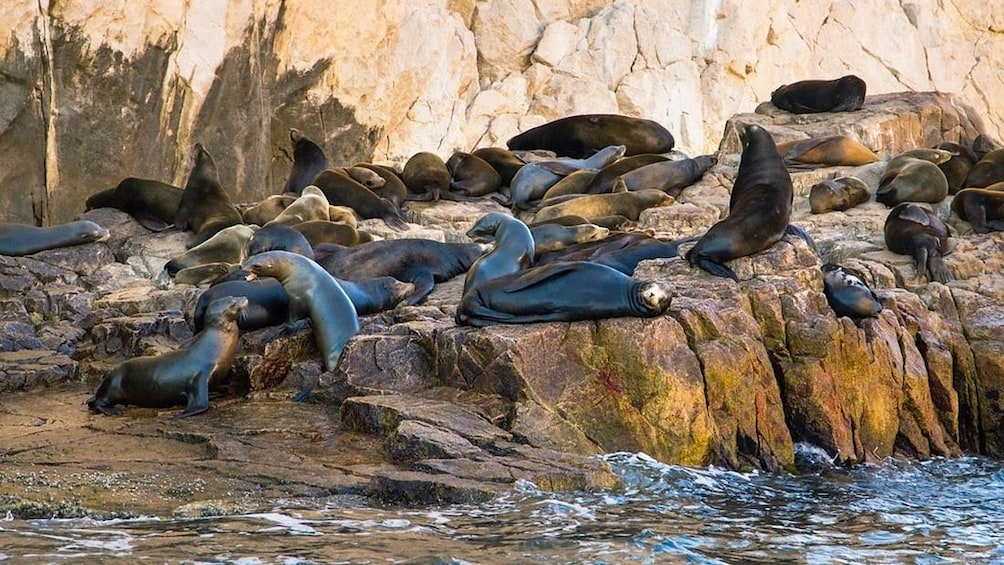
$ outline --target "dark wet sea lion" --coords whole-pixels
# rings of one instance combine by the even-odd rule
[[[501,186],[510,186],[512,179],[521,167],[526,164],[524,161],[511,151],[503,148],[495,147],[487,147],[474,150],[471,154],[488,162],[499,174],[501,178]]]
[[[560,118],[525,131],[507,140],[509,150],[523,150],[544,149],[553,151],[561,157],[584,158],[610,145],[625,145],[625,156],[647,153],[666,153],[673,149],[675,141],[671,133],[663,126],[652,120],[616,114],[584,114]]]
[[[633,275],[640,261],[661,258],[671,258],[679,256],[679,248],[682,244],[693,242],[699,238],[692,237],[668,241],[653,239],[638,241],[618,250],[599,250],[592,255],[589,260],[596,263],[609,266],[627,275]]]
[[[81,220],[48,227],[39,227],[27,224],[9,223],[0,223],[0,255],[15,256],[21,256],[33,254],[45,250],[108,240],[110,235],[108,230],[93,222]]]
[[[967,188],[958,192],[952,200],[951,209],[962,219],[970,223],[976,233],[987,233],[991,231],[1004,231],[1004,181],[984,188]]]
[[[670,306],[672,291],[664,282],[638,281],[610,267],[588,262],[558,262],[531,268],[485,281],[464,294],[457,308],[455,319],[458,325],[483,326],[500,323],[523,323],[588,320],[621,317],[653,317],[662,313]]]
[[[483,159],[472,154],[456,150],[446,162],[447,167],[451,175],[450,189],[459,194],[471,197],[485,196],[497,192],[502,185],[502,178],[492,165]]]
[[[771,93],[771,102],[778,108],[797,114],[825,112],[844,112],[857,110],[862,107],[866,92],[866,84],[862,79],[854,75],[847,75],[833,80],[805,80],[781,86]]]
[[[119,209],[127,213],[145,227],[154,231],[161,231],[173,224],[182,194],[182,188],[154,180],[129,177],[121,181],[116,187],[91,195],[86,201],[86,211],[103,207]]]
[[[646,232],[632,231],[628,232],[612,232],[606,238],[572,244],[560,249],[549,251],[543,251],[537,254],[536,263],[540,264],[558,262],[581,261],[591,261],[596,257],[609,253],[615,253],[644,242],[655,241],[654,237]]]
[[[413,305],[422,301],[433,291],[435,283],[445,281],[466,272],[478,257],[485,253],[485,245],[474,243],[444,243],[426,239],[405,239],[372,241],[351,247],[323,244],[315,247],[315,259],[325,270],[338,278],[357,281],[363,279],[389,275],[400,281],[415,283],[414,293],[407,299],[406,304]]]
[[[744,146],[735,183],[732,188],[728,216],[711,227],[685,255],[691,267],[698,267],[714,275],[738,280],[738,276],[724,263],[736,258],[751,255],[769,248],[779,241],[787,230],[792,209],[793,187],[789,173],[770,133],[759,125],[748,125],[742,134]]]
[[[843,211],[868,201],[872,195],[863,180],[854,177],[846,176],[830,179],[813,185],[810,189],[809,201],[811,213],[819,214],[831,211]]]
[[[282,192],[299,194],[303,188],[309,185],[314,177],[328,167],[328,161],[321,147],[305,136],[297,128],[290,128],[289,136],[293,149],[293,160],[292,167]]]
[[[473,287],[487,280],[524,269],[532,265],[535,254],[534,238],[528,226],[520,220],[502,212],[493,212],[484,215],[466,232],[467,236],[478,242],[494,241],[492,250],[476,259],[467,272],[462,293],[466,293]]]
[[[220,183],[218,176],[216,163],[210,153],[200,144],[196,143],[193,149],[194,164],[189,174],[173,223],[177,229],[191,231],[197,235],[192,246],[202,243],[224,228],[243,223],[243,217],[234,205]]]
[[[206,325],[185,348],[161,355],[132,358],[124,362],[105,377],[94,396],[86,402],[91,411],[114,416],[122,413],[115,405],[128,404],[145,407],[164,408],[185,404],[185,409],[174,418],[182,418],[205,412],[209,407],[209,389],[228,375],[239,341],[238,317],[249,301],[243,297],[223,297],[209,304],[205,315]]]
[[[986,154],[970,168],[963,185],[964,188],[982,188],[1000,182],[1004,181],[1004,149],[996,149]]]
[[[351,246],[372,241],[372,236],[367,232],[357,230],[354,226],[338,222],[316,220],[291,226],[304,235],[312,247],[316,246],[322,243],[332,243],[345,246]]]
[[[817,137],[778,143],[776,147],[787,165],[796,167],[805,165],[816,166],[857,166],[879,161],[879,157],[867,147],[852,138],[840,135]]]
[[[823,273],[824,291],[827,301],[837,316],[846,316],[851,318],[874,317],[882,310],[882,306],[878,299],[869,287],[865,284],[863,275],[854,269],[826,262],[821,268]]]
[[[951,158],[943,162],[938,165],[944,174],[948,183],[948,192],[952,195],[956,193],[962,188],[970,168],[979,160],[976,155],[970,148],[960,144],[952,142],[944,142],[935,146],[935,148],[947,151],[952,154]]]
[[[242,264],[243,271],[257,277],[273,277],[281,283],[289,299],[289,321],[291,325],[308,318],[326,370],[331,371],[336,367],[343,348],[349,339],[359,332],[359,323],[355,308],[347,294],[333,277],[312,260],[297,254],[284,251],[270,251],[247,258]]]
[[[314,256],[312,247],[305,235],[291,226],[283,224],[268,224],[253,233],[246,243],[245,258],[269,251],[280,250],[292,252],[312,259]]]
[[[383,186],[379,187],[368,187],[377,195],[390,201],[399,209],[403,208],[407,199],[408,193],[408,189],[397,172],[391,168],[386,166],[369,163],[357,163],[353,167],[369,169],[385,180]]]
[[[241,263],[245,256],[247,242],[258,228],[254,226],[239,224],[224,229],[200,244],[193,247],[173,258],[165,264],[164,271],[170,276],[174,276],[183,269],[213,263],[223,263],[236,264]]]
[[[712,155],[702,155],[695,158],[690,158],[657,162],[642,166],[624,174],[620,177],[628,190],[658,189],[674,197],[678,197],[682,190],[700,180],[708,169],[717,163],[717,158]]]
[[[936,214],[917,204],[909,203],[901,203],[891,210],[884,225],[884,237],[887,248],[894,253],[909,255],[913,258],[918,275],[926,274],[928,279],[943,283],[950,281],[952,277],[942,257],[951,251],[950,233],[947,226]]]
[[[262,226],[274,219],[284,210],[296,200],[297,196],[289,194],[275,195],[267,197],[254,205],[241,211],[243,222],[247,224],[253,224]]]
[[[394,203],[377,195],[368,188],[353,179],[344,172],[337,169],[330,168],[321,172],[312,180],[311,184],[318,186],[323,192],[331,205],[346,206],[350,208],[363,218],[380,218],[392,228],[401,231],[407,231],[409,227],[400,214],[399,208]]]
[[[653,207],[671,205],[676,201],[662,190],[648,189],[642,190],[607,194],[583,195],[574,199],[540,208],[534,215],[533,223],[540,223],[563,216],[570,215],[583,217],[591,223],[597,223],[596,218],[611,216],[622,216],[632,221],[636,221],[643,210]]]

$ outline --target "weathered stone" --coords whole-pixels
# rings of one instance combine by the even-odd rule
[[[450,430],[477,446],[490,445],[494,442],[512,439],[510,434],[492,425],[485,419],[468,408],[457,404],[418,397],[397,395],[354,397],[345,400],[341,406],[341,421],[347,429],[386,435],[396,430],[401,422],[408,420],[417,420]]]
[[[388,451],[396,461],[411,462],[423,459],[438,458],[456,458],[475,457],[484,452],[469,441],[454,433],[416,420],[405,420],[400,423],[395,431],[388,439]]]

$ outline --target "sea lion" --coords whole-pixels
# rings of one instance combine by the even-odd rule
[[[770,133],[759,125],[748,125],[742,133],[743,147],[737,177],[731,192],[728,216],[711,227],[685,255],[691,267],[697,266],[714,275],[738,281],[738,277],[724,262],[737,258],[750,255],[769,248],[779,241],[787,230],[792,209],[793,187],[789,173]]]
[[[223,229],[243,222],[243,217],[234,205],[220,183],[215,162],[212,156],[200,143],[196,143],[193,149],[194,164],[190,172],[179,203],[173,224],[178,229],[192,231],[197,236],[190,246],[195,246],[205,241]]]
[[[306,137],[297,128],[290,128],[289,136],[293,149],[293,160],[292,167],[282,192],[299,194],[303,188],[309,185],[314,177],[328,167],[328,161],[321,147]]]
[[[544,224],[536,225],[530,228],[534,243],[535,256],[545,252],[561,250],[578,243],[597,241],[606,238],[610,233],[609,229],[590,223],[584,223],[566,226],[558,224]]]
[[[617,252],[642,242],[655,240],[650,232],[630,231],[627,232],[613,232],[603,239],[573,244],[561,249],[538,253],[535,264],[539,265],[544,263],[579,261],[592,261],[594,257],[610,252]]]
[[[291,204],[296,201],[297,197],[291,194],[269,196],[252,206],[241,211],[244,224],[254,224],[260,226],[264,225],[276,217]]]
[[[717,158],[712,155],[702,155],[697,157],[678,160],[668,160],[653,163],[639,167],[620,176],[627,190],[635,191],[645,189],[658,189],[676,198],[687,187],[700,180],[708,169],[717,163]]]
[[[450,190],[459,194],[470,197],[479,197],[498,192],[502,184],[502,178],[492,165],[483,159],[467,152],[455,151],[445,163],[451,176]]]
[[[592,169],[581,169],[572,172],[572,173],[561,178],[547,190],[540,198],[542,205],[549,200],[565,196],[586,194],[591,182],[596,176],[598,172]]]
[[[534,258],[534,238],[528,226],[520,220],[502,212],[494,212],[483,215],[466,233],[467,236],[478,242],[494,241],[494,246],[492,250],[476,259],[467,272],[462,293],[466,293],[473,287],[487,280],[524,269],[532,265]]]
[[[205,327],[195,335],[191,342],[184,348],[157,356],[136,357],[125,361],[105,377],[94,396],[86,401],[90,411],[119,416],[122,412],[115,405],[126,404],[164,409],[184,403],[185,408],[175,419],[187,417],[205,412],[209,407],[209,389],[227,377],[237,349],[239,340],[238,317],[249,302],[245,297],[223,297],[208,304],[205,316]]]
[[[222,229],[202,243],[191,248],[168,261],[164,267],[164,271],[171,277],[175,276],[180,270],[191,267],[213,263],[239,264],[245,259],[246,243],[259,227],[240,224]]]
[[[452,178],[446,164],[437,154],[429,152],[419,152],[412,155],[406,162],[402,171],[401,177],[409,192],[408,200],[423,201],[430,201],[446,200],[459,201],[472,200],[468,197],[450,192]]]
[[[346,206],[350,208],[363,218],[380,218],[392,228],[399,231],[407,231],[409,227],[400,214],[399,208],[389,200],[382,198],[363,185],[356,181],[343,171],[333,168],[328,168],[318,174],[311,182],[322,190],[329,203],[338,206]]]
[[[415,289],[412,295],[404,302],[408,305],[414,305],[422,301],[433,291],[435,283],[448,280],[467,271],[476,259],[485,252],[486,246],[476,243],[445,243],[424,239],[403,239],[374,241],[350,247],[327,244],[315,246],[315,259],[326,271],[339,278],[355,281],[382,276],[391,276],[400,281],[414,283]]]
[[[375,194],[392,202],[398,209],[402,209],[406,202],[408,194],[408,189],[397,172],[389,167],[368,163],[357,163],[353,167],[369,169],[385,180],[383,186],[379,187],[368,186]]]
[[[782,142],[777,144],[777,150],[783,157],[785,164],[794,168],[806,166],[857,166],[879,161],[879,157],[867,147],[852,138],[840,135],[835,135]]]
[[[595,175],[582,193],[589,194],[599,194],[611,192],[611,188],[615,179],[640,167],[656,163],[671,160],[665,155],[647,153],[623,157],[604,167]]]
[[[273,277],[281,283],[289,299],[289,329],[296,327],[298,321],[308,318],[326,371],[331,371],[336,367],[343,348],[349,339],[359,332],[359,323],[355,308],[347,294],[333,277],[312,260],[297,254],[284,251],[270,251],[247,258],[242,264],[242,269],[250,278],[263,277]],[[309,395],[309,388],[297,396]]]
[[[110,236],[109,231],[94,222],[81,220],[48,227],[39,227],[27,224],[11,223],[0,223],[0,255],[15,256],[29,255],[45,250],[96,242],[106,241]]]
[[[513,179],[510,187],[511,199],[510,205],[515,209],[528,210],[530,202],[541,199],[547,191],[563,177],[578,170],[585,169],[599,170],[623,156],[624,152],[624,145],[612,145],[603,148],[585,159],[559,159],[535,161],[527,164],[519,170]]]
[[[351,246],[374,240],[368,232],[360,231],[350,225],[338,222],[316,220],[295,225],[293,228],[303,234],[313,248],[322,243],[332,243],[345,246]]]
[[[891,210],[884,224],[884,237],[887,248],[892,252],[913,257],[918,275],[926,274],[928,279],[943,283],[950,281],[952,277],[942,257],[950,252],[953,246],[950,240],[950,233],[947,226],[936,214],[917,204],[909,203],[901,203]]]
[[[952,142],[944,142],[935,146],[936,149],[948,151],[952,156],[947,161],[937,164],[945,175],[948,185],[948,191],[950,195],[954,195],[962,188],[970,168],[979,160],[976,155],[970,148],[960,144]]]
[[[823,275],[824,291],[827,301],[837,316],[844,316],[852,318],[874,317],[882,310],[882,306],[877,297],[865,283],[863,275],[854,269],[831,263],[825,263],[821,268]]]
[[[987,233],[991,231],[1004,231],[1004,181],[984,188],[967,188],[958,192],[952,200],[951,208],[961,219],[970,223],[976,233]]]
[[[588,262],[556,262],[501,276],[482,282],[463,295],[456,311],[455,320],[458,325],[484,326],[496,323],[527,323],[557,321],[565,322],[620,317],[654,317],[664,312],[671,303],[672,290],[666,283],[653,281],[637,281],[610,267]]]
[[[314,255],[312,247],[305,235],[292,226],[279,223],[271,223],[254,232],[246,242],[246,247],[244,257],[249,257],[257,254],[275,250],[282,250],[294,253],[313,259]]]
[[[173,224],[182,193],[182,188],[155,180],[130,177],[122,180],[116,187],[93,194],[86,200],[85,207],[87,211],[103,207],[119,209],[127,213],[148,229],[155,231],[161,231]]]
[[[771,93],[771,102],[775,107],[797,114],[828,112],[844,112],[857,110],[862,107],[866,92],[866,84],[862,79],[854,75],[847,75],[837,79],[829,80],[805,80],[781,86]]]
[[[679,256],[679,247],[684,244],[696,241],[698,237],[690,237],[667,241],[652,238],[634,242],[620,249],[599,249],[590,256],[589,261],[609,266],[627,275],[633,275],[640,261],[661,258],[671,258]]]
[[[471,154],[488,162],[499,174],[501,178],[501,186],[510,186],[513,178],[520,168],[526,163],[511,151],[497,147],[485,147],[474,150]]]
[[[968,188],[982,188],[1000,182],[1004,181],[1004,149],[997,149],[987,153],[971,167],[964,182],[963,187]]]
[[[624,155],[629,156],[644,153],[666,153],[673,149],[675,141],[671,133],[663,126],[652,120],[616,114],[583,114],[560,118],[525,131],[509,139],[506,144],[510,150],[525,150],[542,149],[554,151],[557,155],[575,158],[584,158],[610,145],[625,145]]]
[[[831,211],[843,211],[868,201],[871,195],[867,185],[861,180],[855,177],[846,176],[826,180],[810,187],[809,201],[812,214],[819,214]]]
[[[340,205],[329,205],[328,210],[329,221],[345,224],[354,228],[358,228],[358,221],[355,211],[351,207]]]
[[[274,218],[265,224],[265,226],[276,224],[294,225],[313,220],[329,220],[329,203],[323,191],[315,185],[308,185],[302,189],[300,196]]]
[[[533,222],[540,223],[563,216],[570,215],[579,216],[592,223],[597,223],[596,218],[611,216],[622,216],[632,221],[637,221],[641,211],[653,207],[672,205],[676,201],[663,191],[654,189],[643,190],[606,194],[584,195],[571,200],[540,208],[534,215]]]
[[[875,197],[876,201],[891,207],[906,201],[936,203],[945,199],[948,194],[948,183],[944,174],[938,166],[939,162],[947,161],[950,156],[946,151],[932,149],[905,152],[891,159],[887,164],[879,181]]]

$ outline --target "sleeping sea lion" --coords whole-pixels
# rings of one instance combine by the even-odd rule
[[[879,161],[879,157],[867,147],[852,138],[840,135],[835,135],[783,142],[777,144],[777,150],[783,157],[785,164],[796,168],[804,166],[857,166]]]
[[[831,211],[843,211],[868,201],[871,195],[867,185],[861,180],[855,177],[846,176],[830,179],[813,185],[810,189],[809,201],[812,214],[819,214]]]
[[[671,133],[663,126],[652,120],[616,114],[584,114],[560,118],[525,131],[509,139],[506,144],[510,150],[526,150],[541,149],[550,150],[563,157],[584,158],[610,145],[625,145],[625,157],[643,153],[667,153],[673,149],[675,141]]]
[[[976,233],[987,233],[991,231],[1004,231],[1004,181],[984,188],[967,188],[958,192],[952,200],[951,208],[961,219],[970,223]]]
[[[409,227],[400,214],[399,208],[389,200],[382,198],[338,168],[328,168],[317,175],[310,183],[320,188],[331,205],[346,206],[350,208],[363,218],[381,218],[390,227],[399,231],[407,231]]]
[[[0,223],[0,255],[15,256],[24,256],[50,249],[104,241],[110,237],[109,231],[92,221],[74,221],[48,227],[39,227],[27,224],[7,223]]]
[[[950,252],[953,246],[950,240],[950,233],[947,226],[936,214],[917,204],[909,203],[901,203],[891,210],[884,224],[884,237],[887,248],[894,253],[909,255],[913,258],[918,275],[927,275],[929,280],[945,283],[953,279],[951,274],[944,262],[942,257]]]
[[[155,231],[161,231],[173,224],[182,194],[182,188],[154,180],[130,177],[124,179],[115,187],[92,195],[86,200],[85,207],[87,211],[103,207],[119,209],[127,213],[148,229]]]
[[[833,80],[805,80],[781,86],[771,93],[771,102],[778,108],[797,114],[825,112],[838,112],[855,111],[862,107],[866,92],[866,83],[860,78],[854,75],[847,75]]]

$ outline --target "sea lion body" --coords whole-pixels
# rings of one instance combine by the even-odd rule
[[[297,200],[298,197],[290,194],[268,196],[252,206],[241,211],[243,223],[262,226],[276,218],[280,213]]]
[[[128,404],[145,407],[166,408],[182,404],[186,408],[174,418],[193,416],[209,409],[209,388],[227,377],[240,340],[237,319],[248,303],[247,297],[224,297],[210,303],[207,308],[205,328],[198,332],[187,347],[161,355],[132,358],[124,362],[105,377],[94,396],[86,402],[90,411],[113,415],[121,414],[116,404]]]
[[[359,332],[359,323],[355,308],[348,296],[335,279],[311,259],[285,251],[270,251],[247,258],[242,264],[242,270],[255,276],[276,278],[282,285],[289,299],[289,319],[290,323],[309,317],[315,340],[320,351],[326,372],[336,367],[343,348],[349,339]]]
[[[182,188],[155,180],[130,177],[124,179],[115,187],[92,195],[86,200],[85,209],[90,210],[103,207],[119,209],[127,213],[145,227],[155,231],[163,230],[173,223],[181,200]]]
[[[976,233],[987,233],[991,231],[1004,231],[1004,181],[984,188],[967,188],[958,192],[952,200],[951,209],[962,219],[970,223]]]
[[[174,276],[183,269],[213,263],[222,263],[237,264],[242,262],[245,257],[246,245],[251,236],[258,230],[257,226],[238,224],[221,230],[205,241],[189,249],[167,262],[164,267],[164,271],[170,276]]]
[[[406,239],[399,239],[374,241],[350,247],[325,244],[315,247],[316,260],[326,271],[338,278],[355,281],[382,276],[390,276],[400,281],[413,283],[415,287],[413,294],[404,302],[411,306],[422,301],[433,291],[435,283],[448,280],[467,271],[477,258],[485,252],[485,246],[475,243],[445,243],[424,239]]]
[[[638,264],[644,260],[679,257],[679,247],[684,244],[695,241],[696,237],[686,238],[668,241],[659,240],[654,238],[636,242],[619,249],[599,249],[588,259],[593,262],[609,266],[627,275],[633,275]]]
[[[857,166],[879,161],[879,157],[868,148],[856,140],[840,135],[836,135],[783,142],[777,144],[777,150],[783,157],[786,164],[796,166],[806,165],[833,166]]]
[[[510,186],[513,178],[520,168],[526,163],[513,152],[504,148],[494,147],[485,147],[474,150],[471,154],[488,162],[499,174],[501,178],[501,186]]]
[[[979,160],[974,152],[970,148],[960,144],[952,142],[944,142],[937,145],[936,148],[950,152],[952,154],[951,158],[944,162],[937,164],[945,175],[948,185],[948,192],[952,196],[962,189],[968,173],[972,166]]]
[[[743,133],[744,148],[741,156],[737,177],[732,189],[728,216],[711,227],[685,255],[691,266],[697,266],[714,275],[739,280],[736,275],[724,262],[740,257],[751,255],[769,248],[779,241],[787,229],[792,209],[793,188],[790,176],[770,133],[759,125],[749,125]]]
[[[356,181],[343,171],[333,168],[329,168],[318,174],[311,182],[322,190],[330,205],[345,206],[350,208],[363,218],[382,218],[391,228],[401,231],[409,229],[408,224],[402,218],[398,207],[390,201],[379,196],[363,185]]]
[[[920,205],[911,203],[903,203],[894,207],[889,214],[884,225],[884,238],[887,248],[894,253],[909,255],[913,258],[918,275],[925,274],[929,280],[945,283],[953,279],[942,258],[951,251],[950,233],[946,224],[935,214]]]
[[[833,80],[805,80],[781,86],[771,93],[771,102],[778,108],[797,114],[827,112],[844,112],[857,110],[862,107],[866,93],[866,83],[860,78],[854,75],[847,75]]]
[[[678,197],[682,190],[700,180],[706,171],[718,162],[714,155],[703,155],[695,158],[661,161],[639,167],[620,176],[627,189],[633,191],[647,189],[658,189],[674,197]]]
[[[536,212],[533,219],[534,223],[542,223],[563,216],[580,216],[593,224],[597,218],[612,216],[622,216],[632,221],[637,221],[640,213],[647,208],[670,205],[676,201],[662,190],[650,189],[635,191],[605,194],[585,195],[560,203],[543,207]]]
[[[611,145],[604,148],[584,159],[551,159],[531,162],[520,169],[513,179],[510,188],[512,199],[512,207],[520,209],[527,209],[531,201],[540,200],[546,192],[565,176],[582,169],[599,170],[623,156],[624,152],[624,145]]]
[[[616,178],[647,165],[671,160],[666,155],[645,153],[623,157],[604,167],[595,175],[582,193],[589,194],[596,194],[609,193]]]
[[[409,192],[408,199],[421,201],[452,200],[468,200],[467,196],[461,196],[450,192],[452,178],[445,162],[437,154],[429,152],[420,152],[411,156],[406,162],[403,168],[401,177]]]
[[[672,290],[663,282],[637,281],[610,267],[588,262],[556,262],[501,276],[483,282],[464,294],[457,308],[455,319],[458,325],[482,326],[500,323],[527,323],[557,321],[565,322],[630,316],[639,317],[652,317],[661,314],[670,305]]]
[[[27,224],[9,223],[0,223],[0,255],[15,256],[29,255],[46,250],[95,242],[106,241],[110,236],[109,231],[92,221],[80,220],[48,227],[39,227]]]
[[[857,271],[843,266],[830,263],[825,263],[822,267],[824,287],[824,293],[829,304],[837,316],[846,316],[851,318],[874,317],[882,310],[882,306],[878,299],[869,287],[865,284],[863,275]]]
[[[586,194],[591,182],[598,173],[591,169],[580,169],[559,179],[555,184],[551,185],[541,197],[541,205],[545,205],[548,200],[565,196]]]
[[[473,287],[487,280],[524,269],[532,265],[534,257],[534,238],[528,226],[520,220],[502,212],[493,212],[483,216],[466,232],[467,236],[479,242],[494,241],[494,248],[489,252],[476,259],[467,272],[462,293],[466,293]]]
[[[971,167],[963,184],[963,188],[982,188],[1000,182],[1004,181],[1004,149],[996,149],[987,153]]]
[[[321,147],[305,136],[297,128],[290,128],[289,135],[293,150],[293,161],[291,170],[284,188],[283,192],[299,194],[303,188],[309,185],[314,177],[328,167],[328,161]]]
[[[329,220],[329,202],[321,189],[313,185],[308,185],[302,189],[299,196],[275,217],[264,225],[281,224],[290,226],[313,220]]]
[[[584,158],[610,145],[625,145],[625,156],[647,153],[666,153],[673,149],[675,141],[671,133],[663,126],[652,120],[615,114],[583,114],[561,118],[530,129],[509,139],[506,144],[510,150],[524,150],[543,149],[552,151],[561,156],[575,158]]]
[[[534,243],[535,255],[546,252],[559,250],[578,243],[597,241],[604,239],[611,233],[609,229],[590,223],[583,223],[574,225],[566,226],[558,224],[544,224],[536,225],[530,228]]]
[[[934,154],[928,158],[917,157],[910,154],[899,154],[888,162],[880,179],[875,197],[876,201],[884,204],[890,208],[902,202],[919,202],[938,203],[948,196],[948,180],[937,164],[949,160],[944,155]]]
[[[196,236],[193,246],[202,243],[224,228],[243,223],[243,217],[234,205],[220,183],[218,176],[216,163],[210,153],[200,144],[196,143],[193,149],[194,165],[190,172],[179,203],[173,223],[177,229],[192,231]]]
[[[369,233],[358,230],[354,227],[345,223],[337,222],[316,220],[295,225],[293,228],[303,234],[311,246],[314,247],[322,243],[332,243],[347,246],[351,246],[372,241],[372,237]]]
[[[304,234],[289,225],[271,223],[254,232],[246,243],[245,258],[268,251],[283,250],[298,254],[313,259],[313,248]]]
[[[502,185],[502,178],[492,165],[483,159],[472,154],[456,150],[446,162],[451,178],[450,189],[459,194],[470,197],[484,196],[497,192]]]
[[[368,187],[377,195],[389,201],[399,209],[403,208],[406,202],[408,194],[408,189],[397,172],[389,167],[368,163],[357,163],[353,167],[368,169],[381,177],[384,182],[383,186],[379,187]]]
[[[855,177],[846,176],[827,180],[813,185],[810,189],[809,200],[811,213],[819,214],[831,211],[843,211],[868,201],[871,196],[869,189],[863,181]]]

